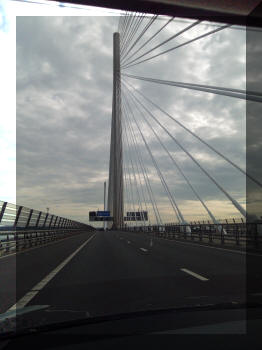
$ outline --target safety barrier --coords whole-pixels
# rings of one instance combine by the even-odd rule
[[[17,205],[6,202],[0,201],[0,256],[11,253],[56,240],[84,232],[95,230],[92,226],[62,217]]]
[[[160,226],[156,225],[150,226],[137,226],[124,228],[125,230],[135,232],[145,232],[152,236],[168,239],[181,240],[186,240],[204,243],[236,246],[240,248],[253,249],[262,249],[262,223],[257,223],[233,222],[235,223],[212,224],[208,223],[188,224],[178,225],[180,224],[168,224]]]
[[[57,240],[75,235],[87,231],[82,231],[78,229],[65,229],[61,230],[49,230],[33,231],[29,232],[27,231],[11,232],[9,231],[1,232],[0,237],[0,256],[20,251],[25,249],[44,244]]]

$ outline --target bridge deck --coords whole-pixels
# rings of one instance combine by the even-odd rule
[[[96,232],[93,239],[89,239],[94,233],[88,232],[44,246],[21,252],[15,256],[7,256],[0,259],[0,277],[4,284],[0,291],[0,312],[4,312],[17,302],[26,296],[35,285],[44,280],[72,254],[82,247],[63,268],[59,269],[52,279],[37,291],[36,295],[29,301],[28,305],[50,305],[56,309],[86,311],[90,316],[155,308],[171,307],[203,303],[217,303],[225,301],[236,301],[245,300],[246,287],[246,256],[243,252],[196,245],[188,243],[164,240],[160,238],[155,238],[152,244],[148,235],[125,232]],[[262,256],[258,254],[252,254],[248,259],[254,259],[253,265],[258,267],[258,271],[254,271],[254,289],[249,290],[250,294],[262,292],[260,267]]]

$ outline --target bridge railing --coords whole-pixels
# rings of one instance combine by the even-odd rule
[[[256,223],[236,222],[236,220],[232,222],[227,221],[227,223],[215,224],[206,222],[202,222],[186,224],[166,224],[161,226],[157,225],[149,226],[142,226],[126,227],[124,230],[136,232],[145,232],[152,236],[168,239],[181,240],[185,240],[222,245],[233,245],[241,248],[254,249],[262,249],[262,223]]]
[[[93,227],[73,220],[55,215],[6,202],[0,201],[0,255],[6,254],[37,245],[42,244],[86,231],[91,231],[95,229]]]

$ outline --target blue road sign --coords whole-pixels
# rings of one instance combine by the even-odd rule
[[[110,215],[110,211],[97,211],[97,216],[109,217]]]

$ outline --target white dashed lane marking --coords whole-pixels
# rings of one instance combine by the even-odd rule
[[[196,273],[185,268],[181,268],[181,272],[182,271],[202,281],[208,281],[208,279]]]

